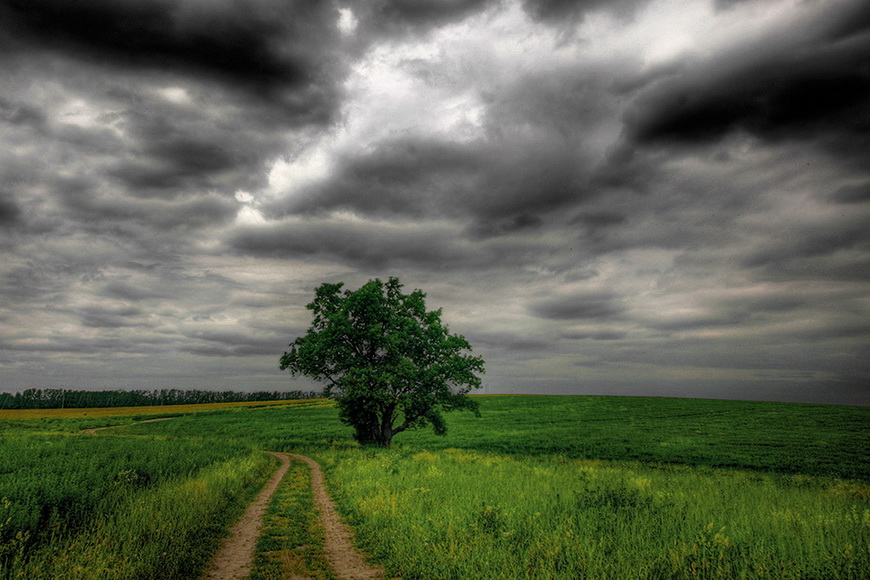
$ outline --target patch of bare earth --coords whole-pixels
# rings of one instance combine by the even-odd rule
[[[368,564],[363,554],[354,547],[353,540],[353,533],[350,527],[345,524],[336,510],[334,502],[326,491],[323,473],[319,465],[313,460],[304,456],[293,454],[288,454],[292,458],[305,462],[311,468],[311,479],[315,506],[318,512],[318,521],[324,532],[324,551],[327,562],[339,578],[349,580],[367,580],[384,578],[385,572],[383,568]]]
[[[97,431],[109,429],[113,428],[124,427],[131,425],[142,423],[147,423],[170,420],[175,417],[164,417],[160,418],[150,419],[122,425],[111,426],[95,428],[87,429],[82,431],[83,434],[96,435]]]

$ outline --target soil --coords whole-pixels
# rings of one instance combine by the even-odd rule
[[[97,428],[87,429],[82,431],[83,434],[96,435],[96,432],[102,430],[128,426],[130,425],[142,423],[147,423],[170,420],[174,417],[165,417],[163,418],[158,418],[145,420],[123,425],[110,426]]]

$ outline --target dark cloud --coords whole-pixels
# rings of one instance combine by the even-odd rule
[[[196,332],[188,337],[196,342],[188,346],[181,347],[181,351],[202,356],[215,356],[220,357],[233,356],[273,355],[286,346],[287,339],[281,335],[276,335],[270,338],[257,338],[250,333],[232,332]]]
[[[594,320],[619,318],[624,308],[619,304],[618,295],[608,292],[599,292],[547,298],[534,301],[528,305],[529,312],[536,317],[555,320],[582,320],[589,319]]]
[[[789,389],[833,388],[830,400],[870,400],[859,392],[867,376],[866,280],[870,259],[866,230],[868,115],[866,59],[870,10],[858,2],[784,4],[726,0],[694,5],[703,27],[737,26],[752,13],[755,41],[683,31],[696,44],[662,66],[646,66],[686,23],[667,11],[647,10],[647,1],[481,0],[379,0],[363,3],[262,0],[93,0],[0,0],[0,346],[4,380],[13,387],[78,381],[84,386],[219,386],[227,381],[271,389],[287,386],[274,361],[311,319],[304,306],[322,281],[343,281],[356,288],[371,277],[394,275],[423,290],[486,359],[493,389],[646,394],[744,394],[795,397]],[[661,38],[650,38],[649,17],[661,24]]]
[[[475,146],[426,140],[402,140],[381,143],[371,152],[344,159],[333,177],[269,208],[274,215],[301,214],[317,214],[335,210],[350,210],[369,216],[433,217],[472,218],[476,224],[472,231],[473,235],[498,235],[541,225],[541,215],[577,201],[587,195],[583,176],[584,158],[558,141],[537,143],[527,148],[522,142]]]
[[[520,244],[505,244],[489,247],[472,246],[458,236],[456,230],[435,225],[417,224],[400,225],[385,223],[365,223],[321,221],[310,220],[306,222],[293,222],[271,226],[254,226],[238,230],[228,242],[235,250],[247,255],[340,262],[368,272],[408,266],[438,271],[453,270],[483,269],[509,263],[520,263],[534,259],[534,254]]]
[[[120,196],[110,189],[92,180],[73,179],[60,181],[56,186],[57,196],[66,211],[66,216],[81,222],[85,228],[94,231],[117,231],[120,224],[137,224],[147,226],[152,232],[180,228],[186,230],[226,223],[236,215],[237,204],[223,196],[208,194],[176,201],[168,201],[157,199],[139,199]]]
[[[639,8],[648,3],[650,0],[523,0],[523,4],[527,12],[534,18],[549,22],[560,22],[581,20],[589,13],[605,11],[623,18],[631,18]]]
[[[462,20],[475,13],[495,4],[497,0],[371,0],[353,5],[354,13],[365,33],[367,43],[384,36],[400,36],[424,33],[434,28]]]
[[[35,126],[40,127],[45,123],[45,116],[43,112],[37,108],[23,103],[12,102],[0,96],[0,120],[13,125]]]
[[[614,341],[623,339],[628,336],[628,332],[616,331],[600,330],[602,331],[586,332],[571,332],[563,333],[560,337],[571,340],[583,340],[606,341]]]
[[[111,308],[99,307],[88,307],[79,309],[78,313],[84,326],[94,328],[116,328],[134,326],[143,326],[143,321],[135,319],[142,315],[143,311],[138,308],[132,307]]]
[[[870,134],[870,75],[866,67],[866,55],[870,53],[870,21],[867,3],[853,2],[844,9],[837,6],[818,14],[809,27],[803,22],[785,26],[782,37],[772,36],[751,46],[725,53],[676,71],[642,91],[625,117],[628,139],[647,146],[656,143],[703,143],[717,140],[730,133],[742,131],[770,140],[810,139],[831,150],[865,150]]]
[[[743,266],[748,268],[763,267],[769,270],[774,270],[780,267],[787,267],[797,261],[830,256],[835,253],[859,248],[865,250],[870,247],[870,235],[863,220],[851,224],[845,223],[797,232],[789,238],[778,240],[763,248],[758,249],[744,260]]]
[[[581,224],[591,229],[595,230],[617,226],[622,224],[626,221],[627,217],[621,213],[603,211],[597,212],[589,212],[583,213],[570,220],[569,224]]]
[[[4,191],[0,190],[0,226],[8,227],[14,225],[20,221],[22,211],[15,201],[11,194]]]
[[[121,66],[186,71],[214,76],[261,91],[274,91],[283,87],[303,87],[318,82],[324,63],[324,42],[335,35],[334,13],[328,3],[300,1],[290,2],[220,2],[188,3],[165,0],[122,1],[98,0],[82,3],[70,0],[5,1],[2,11],[7,50],[24,51],[36,48],[78,55],[95,61],[115,63]]]
[[[475,224],[467,230],[468,235],[473,239],[483,239],[516,233],[526,231],[537,231],[543,226],[544,222],[539,216],[527,213],[523,213],[508,219],[496,222],[491,221]]]
[[[99,293],[104,296],[115,299],[134,302],[157,299],[164,299],[169,297],[167,293],[158,289],[152,289],[122,281],[118,280],[105,284]]]
[[[277,212],[278,216],[290,213],[318,213],[340,209],[348,209],[369,215],[419,216],[462,211],[445,202],[454,197],[461,197],[468,187],[466,183],[475,182],[485,162],[480,152],[474,148],[450,143],[416,140],[398,140],[378,144],[374,151],[341,160],[339,171],[334,177],[296,199],[288,200],[283,212]]]
[[[849,204],[861,203],[870,201],[870,182],[867,182],[857,185],[844,186],[836,191],[831,195],[830,199],[836,203]]]

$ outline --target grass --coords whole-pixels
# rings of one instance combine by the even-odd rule
[[[870,480],[870,408],[802,404],[632,397],[566,396],[480,396],[482,417],[476,418],[468,413],[447,414],[448,436],[439,438],[429,430],[401,433],[394,441],[395,448],[423,448],[432,450],[454,448],[532,456],[561,455],[572,458],[731,468]],[[301,401],[287,405],[185,417],[161,423],[137,425],[126,429],[132,433],[160,433],[185,438],[214,437],[224,441],[235,440],[264,449],[280,451],[307,449],[311,451],[352,446],[352,430],[339,423],[337,410],[329,401]]]
[[[206,407],[161,423],[133,423],[150,416],[139,407],[134,414],[13,417],[0,422],[0,500],[0,547],[1,577],[51,577],[63,570],[70,578],[144,578],[167,562],[175,578],[193,577],[224,530],[263,483],[274,462],[254,450],[295,451],[321,461],[338,506],[356,528],[360,542],[393,575],[410,578],[866,578],[870,565],[870,408],[654,398],[648,397],[480,397],[482,419],[466,414],[449,414],[446,439],[424,431],[401,434],[390,450],[361,448],[351,440],[351,430],[338,423],[336,408],[326,401],[281,402],[272,406]],[[322,539],[314,523],[307,470],[295,463],[271,505],[254,578],[275,578],[290,575],[330,578],[321,559]],[[80,428],[127,423],[89,438],[75,432]],[[58,466],[39,472],[36,456]],[[169,409],[157,408],[151,417],[164,415]]]
[[[163,484],[126,497],[110,510],[101,510],[88,525],[71,535],[62,532],[33,552],[21,567],[12,569],[12,576],[31,579],[88,579],[121,578],[135,580],[150,580],[156,578],[196,578],[216,548],[227,527],[242,513],[247,502],[259,488],[273,466],[263,454],[255,453],[241,458],[209,465],[188,478],[170,480]]]
[[[337,452],[322,454],[336,498],[355,527],[363,546],[394,575],[409,579],[578,578],[862,578],[870,568],[870,485],[787,475],[679,467],[652,468],[647,465],[520,456],[447,449],[437,451]]]
[[[121,578],[190,577],[202,566],[233,519],[237,517],[272,468],[268,457],[241,442],[151,436],[132,436],[119,429],[108,430],[95,437],[77,433],[82,418],[54,418],[2,422],[0,445],[0,578]],[[130,416],[120,415],[120,423]]]

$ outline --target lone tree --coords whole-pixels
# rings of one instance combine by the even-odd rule
[[[279,361],[281,370],[289,369],[294,376],[303,375],[328,384],[323,392],[337,401],[341,420],[354,428],[357,442],[389,447],[394,436],[406,430],[432,425],[436,434],[445,435],[447,427],[440,412],[466,408],[479,416],[478,403],[465,395],[482,384],[476,373],[484,373],[484,359],[462,353],[472,349],[465,337],[451,334],[441,321],[441,310],[426,311],[423,291],[402,294],[399,279],[391,277],[387,283],[373,279],[356,291],[342,290],[343,283],[321,285],[307,308],[313,312],[313,322],[306,335],[295,339]]]

